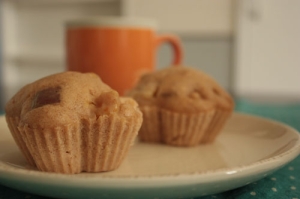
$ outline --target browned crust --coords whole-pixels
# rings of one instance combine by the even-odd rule
[[[128,95],[134,98],[138,102],[141,107],[146,106],[154,106],[172,111],[187,113],[197,113],[203,111],[215,110],[215,109],[227,111],[233,110],[234,104],[232,97],[212,78],[203,72],[192,68],[179,66],[180,67],[171,67],[151,73],[144,75],[140,80],[135,88],[128,93]]]

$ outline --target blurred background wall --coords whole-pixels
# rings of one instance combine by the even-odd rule
[[[2,39],[1,28],[0,30],[0,113],[3,109],[4,103],[4,91],[3,84],[4,84],[2,68],[3,67],[2,64],[3,66],[2,60],[3,62],[2,55]],[[0,27],[2,27],[1,20],[0,21]],[[1,15],[1,8],[0,10],[0,17]]]
[[[0,68],[3,87],[1,94],[2,105],[23,85],[49,74],[64,71],[65,67],[64,36],[64,23],[68,20],[88,16],[100,16],[104,15],[150,17],[156,19],[159,23],[159,33],[170,33],[177,34],[181,39],[185,50],[184,60],[185,64],[198,68],[210,74],[224,87],[238,97],[267,96],[277,96],[291,98],[296,100],[300,99],[300,58],[300,1],[296,0],[285,1],[279,0],[268,1],[263,0],[158,0],[33,0],[0,0],[1,18],[1,35],[2,43],[0,47],[2,51],[2,58]],[[170,64],[172,54],[168,45],[163,45],[158,51],[157,67],[161,68]]]
[[[239,2],[236,14],[236,20],[235,49],[233,54],[235,60],[232,79],[234,79],[233,89],[237,95],[245,97],[260,96],[274,100],[286,99],[300,102],[300,80],[299,76],[300,72],[300,0],[294,0],[287,1],[277,0],[254,0],[252,1],[244,0]]]

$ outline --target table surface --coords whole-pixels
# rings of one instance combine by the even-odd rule
[[[218,194],[207,196],[193,198],[196,199],[249,199],[247,198],[256,199],[263,199],[267,198],[282,199],[300,199],[300,155],[296,159],[281,169],[269,176],[263,179],[243,187]],[[236,100],[236,111],[253,114],[269,118],[283,122],[291,126],[300,131],[300,103],[288,104],[259,104],[244,100]],[[46,197],[39,196],[19,191],[0,185],[0,199],[13,199],[17,198],[24,199],[46,199]]]

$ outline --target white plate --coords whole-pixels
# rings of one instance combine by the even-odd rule
[[[0,183],[9,187],[36,194],[47,196],[65,198],[138,198],[184,198],[212,194],[236,188],[247,184],[262,178],[273,172],[297,157],[300,151],[300,140],[298,131],[280,123],[252,116],[235,113],[227,124],[223,131],[214,144],[188,148],[181,148],[159,145],[141,143],[137,142],[131,149],[127,157],[119,169],[110,172],[95,174],[84,173],[73,175],[68,175],[40,172],[28,166],[15,144],[6,126],[5,118],[0,116]]]

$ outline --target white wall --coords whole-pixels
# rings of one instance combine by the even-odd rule
[[[243,96],[284,96],[300,99],[300,9],[300,0],[294,0],[285,1],[279,0],[257,0],[253,1],[244,0],[239,1],[237,31],[236,52],[235,81],[235,89],[237,94]]]
[[[0,18],[2,25],[1,27],[3,44],[2,46],[3,56],[2,65],[4,84],[4,91],[1,95],[5,102],[24,85],[47,75],[63,71],[65,70],[64,23],[68,20],[87,16],[110,15],[120,15],[120,1],[99,1],[95,0],[83,1],[76,0],[76,1],[67,0],[61,1],[49,1],[29,0],[31,1],[2,0],[0,8],[2,13]]]
[[[235,1],[233,0],[162,0],[123,0],[123,1],[122,14],[128,16],[150,17],[159,20],[160,31],[165,32],[172,32],[182,36],[209,37],[228,37],[232,36],[233,30],[234,5]]]

